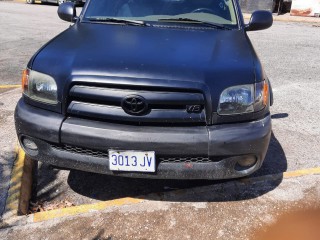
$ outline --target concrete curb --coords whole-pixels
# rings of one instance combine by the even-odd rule
[[[40,222],[52,219],[70,216],[76,215],[93,211],[97,211],[106,209],[112,207],[122,206],[127,205],[131,205],[141,203],[144,201],[143,199],[126,197],[128,198],[124,198],[107,201],[103,201],[98,203],[81,205],[77,206],[69,207],[61,209],[57,209],[43,212],[35,213],[33,215],[33,222]]]
[[[16,222],[16,218],[18,214],[19,202],[21,186],[21,181],[23,172],[24,158],[24,153],[19,150],[18,144],[15,149],[15,159],[13,163],[13,166],[10,179],[9,187],[4,211],[0,228],[5,226],[10,225]]]
[[[29,204],[32,194],[33,178],[33,174],[34,170],[37,166],[36,161],[33,160],[28,157],[25,157],[24,161],[23,172],[21,182],[21,187],[19,201],[18,210],[18,214],[21,215],[27,215],[29,212]]]
[[[35,165],[34,161],[26,157],[24,152],[18,145],[16,148],[16,160],[15,158],[10,181],[10,185],[6,202],[5,210],[3,216],[3,221],[5,224],[9,224],[13,221],[16,221],[15,217],[28,214],[29,202],[31,197],[32,189],[32,181],[33,183],[32,175],[33,169]]]

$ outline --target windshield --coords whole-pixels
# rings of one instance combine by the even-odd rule
[[[183,24],[210,23],[231,27],[237,26],[237,21],[234,6],[232,0],[91,0],[84,14],[84,20],[91,21],[96,21],[113,18],[124,20],[137,20],[147,22],[157,22],[166,23],[178,22]]]

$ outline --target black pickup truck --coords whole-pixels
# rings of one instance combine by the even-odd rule
[[[257,11],[253,13],[249,24],[245,25],[238,1],[234,0],[88,0],[78,17],[73,2],[62,3],[58,10],[59,18],[75,23],[42,47],[29,61],[22,77],[23,96],[18,103],[15,112],[16,130],[21,146],[32,159],[67,168],[120,176],[150,178],[185,179],[220,179],[241,177],[252,173],[261,167],[267,151],[271,134],[271,121],[269,108],[273,101],[271,85],[255,52],[246,32],[269,28],[273,22],[271,12]]]

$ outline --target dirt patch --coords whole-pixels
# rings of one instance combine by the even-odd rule
[[[29,207],[29,214],[40,212],[48,211],[52,210],[65,208],[75,206],[75,204],[69,201],[65,200],[63,201],[50,203],[48,202],[30,202]]]

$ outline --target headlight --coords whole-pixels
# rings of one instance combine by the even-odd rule
[[[56,104],[58,103],[57,98],[57,86],[55,81],[51,76],[38,72],[32,70],[26,69],[23,73],[22,82],[23,92],[30,98],[36,101],[42,102],[50,104]]]
[[[269,97],[268,93],[269,95],[268,84],[264,81],[254,84],[242,85],[230,87],[226,89],[221,93],[217,112],[220,115],[228,115],[241,114],[248,113],[261,110],[267,105]]]

